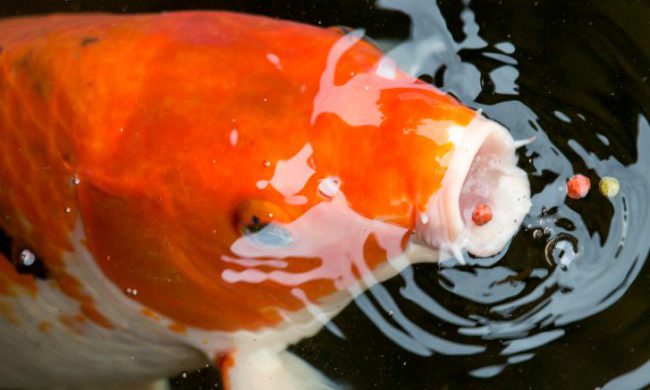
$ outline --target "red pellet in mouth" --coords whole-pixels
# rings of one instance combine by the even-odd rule
[[[482,226],[486,224],[491,221],[493,216],[492,211],[489,205],[485,204],[477,204],[474,208],[472,215],[472,220],[474,224],[478,226]]]
[[[589,178],[585,176],[580,174],[576,174],[569,179],[566,186],[567,194],[569,198],[574,199],[580,199],[585,197],[588,193],[590,189],[591,183]]]

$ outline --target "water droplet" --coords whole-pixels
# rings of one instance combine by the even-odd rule
[[[264,167],[269,167],[271,166],[271,162],[268,160],[264,160],[263,163]]]
[[[239,136],[238,131],[236,128],[233,128],[230,133],[229,138],[230,143],[233,147],[237,145]]]
[[[20,253],[20,260],[23,266],[30,266],[34,264],[36,259],[36,257],[34,253],[28,249],[23,249]]]
[[[138,290],[134,288],[126,288],[126,292],[129,296],[130,295],[136,296],[138,294]]]
[[[81,181],[79,177],[75,174],[72,176],[71,183],[74,185],[79,185]]]
[[[67,206],[68,207],[65,207],[64,211],[66,214],[70,214],[72,211],[71,207]]]
[[[324,196],[329,198],[334,196],[339,190],[340,186],[340,182],[338,178],[334,177],[328,177],[321,180],[318,185],[318,190],[320,194]]]
[[[561,233],[546,243],[545,252],[545,257],[548,264],[553,266],[558,265],[564,270],[566,270],[578,256],[578,240],[571,235],[565,233]]]
[[[269,184],[270,183],[266,180],[260,180],[256,182],[256,187],[261,190],[265,189]]]

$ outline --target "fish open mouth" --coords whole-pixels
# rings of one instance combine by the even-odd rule
[[[420,218],[416,227],[416,237],[428,245],[462,259],[462,250],[466,248],[471,254],[481,257],[491,256],[499,252],[517,231],[524,217],[531,207],[529,182],[525,172],[517,166],[517,157],[515,150],[523,143],[514,141],[508,131],[500,125],[478,115],[466,128],[453,128],[456,133],[452,137],[455,147],[440,189],[428,202],[426,214]],[[492,213],[492,217],[487,223],[480,225],[475,223],[472,218],[475,208],[480,205],[487,205]]]

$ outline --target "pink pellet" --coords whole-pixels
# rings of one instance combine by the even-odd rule
[[[589,191],[591,186],[589,178],[585,176],[580,174],[576,174],[569,179],[566,186],[567,192],[568,197],[574,199],[579,199],[583,198],[587,195]]]
[[[472,215],[472,220],[474,224],[478,226],[482,226],[486,224],[491,221],[493,216],[491,208],[486,204],[477,204],[474,208]]]

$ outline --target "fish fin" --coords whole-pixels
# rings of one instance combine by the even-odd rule
[[[284,350],[279,350],[261,348],[249,350],[232,352],[221,361],[221,367],[224,385],[227,390],[245,390],[249,389],[264,390],[333,390],[341,388],[296,355]]]

